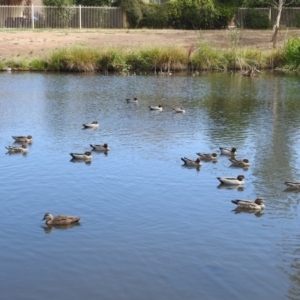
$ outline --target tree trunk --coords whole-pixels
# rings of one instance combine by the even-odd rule
[[[279,0],[278,8],[277,9],[278,13],[277,16],[276,21],[273,27],[273,33],[272,40],[271,40],[273,43],[273,48],[276,48],[277,44],[277,38],[279,30],[281,14],[282,13],[283,1],[284,0]]]

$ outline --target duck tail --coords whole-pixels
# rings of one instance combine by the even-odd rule
[[[231,200],[232,203],[238,205],[238,200]]]

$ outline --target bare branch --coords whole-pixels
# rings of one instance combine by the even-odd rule
[[[294,2],[296,1],[294,0],[289,1],[291,2],[286,3],[286,0],[272,0],[272,2],[266,1],[264,2],[267,4],[276,8],[280,6],[280,4],[283,6],[287,6],[293,3]]]
[[[292,0],[288,3],[284,5],[287,6],[293,3],[294,2],[296,1],[294,0]]]

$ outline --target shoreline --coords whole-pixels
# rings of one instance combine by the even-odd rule
[[[299,37],[300,30],[289,30],[280,32],[278,39],[278,49],[273,49],[270,40],[272,30],[209,30],[205,31],[171,30],[154,30],[144,29],[128,30],[124,29],[80,30],[64,29],[66,30],[40,30],[30,31],[26,30],[20,31],[14,30],[2,31],[0,38],[0,69],[6,71],[8,67],[15,71],[46,71],[91,72],[111,71],[124,72],[156,71],[161,72],[199,70],[232,70],[237,71],[250,70],[273,70],[278,67],[283,68],[285,59],[284,49],[287,41],[291,38]]]

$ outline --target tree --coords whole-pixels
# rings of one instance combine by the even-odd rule
[[[271,0],[273,1],[269,4],[272,6],[276,8],[277,10],[277,16],[276,21],[273,27],[273,33],[271,41],[273,42],[273,48],[276,48],[277,44],[277,38],[279,30],[282,8],[291,4],[295,1],[293,0],[288,0],[290,1],[284,0]]]

